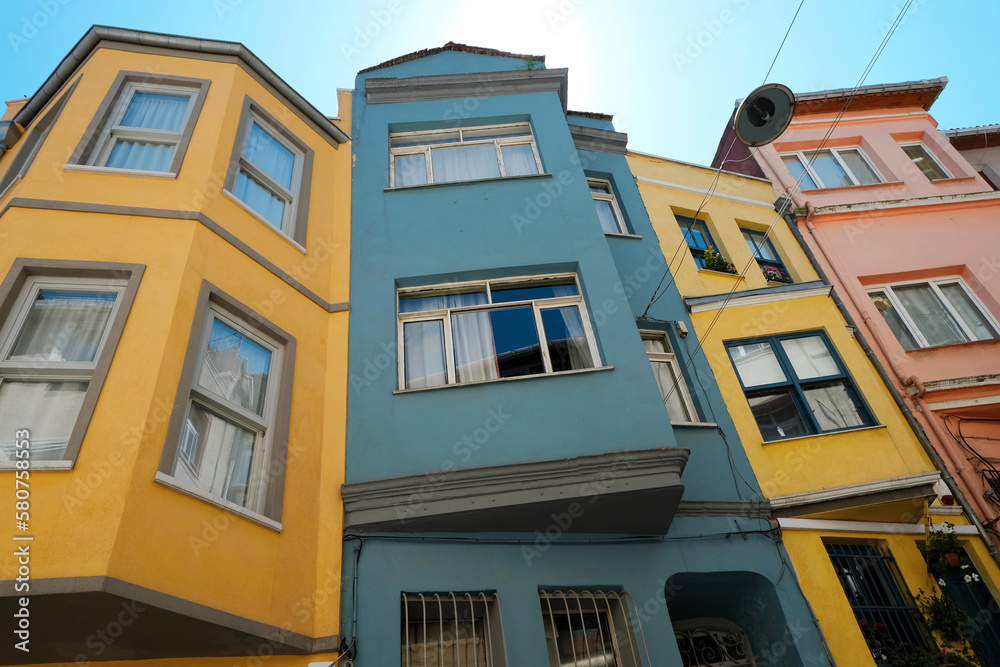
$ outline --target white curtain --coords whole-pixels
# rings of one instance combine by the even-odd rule
[[[456,382],[468,382],[495,379],[499,378],[499,369],[489,312],[474,312],[453,315],[452,322],[455,356]]]
[[[415,154],[413,155],[399,155],[394,158],[394,187],[400,187],[424,184],[426,183],[426,155],[422,154]]]
[[[116,139],[105,166],[115,168],[165,172],[169,169],[175,150],[175,144],[167,144],[120,139]]]
[[[952,318],[928,284],[896,287],[893,291],[930,346],[955,344],[967,342],[966,336]]]
[[[444,328],[442,319],[419,322],[408,322],[404,324],[405,388],[419,388],[443,385],[447,383],[447,369],[445,357]]]
[[[808,337],[782,340],[780,343],[792,366],[797,377],[802,380],[840,374],[836,363],[823,340],[817,336]]]
[[[233,194],[244,203],[277,228],[281,228],[284,217],[285,202],[260,185],[241,170],[238,175]]]
[[[593,367],[593,361],[578,309],[574,306],[542,310],[542,320],[554,370],[574,370]]]
[[[940,286],[941,291],[956,310],[965,323],[975,334],[977,340],[987,340],[996,338],[996,334],[981,313],[959,284],[949,284]]]
[[[435,183],[472,180],[490,178],[500,178],[500,173],[494,145],[492,143],[442,148],[435,148],[431,150],[432,159],[433,179]]]
[[[31,460],[61,460],[88,387],[86,382],[4,380],[0,383],[0,424],[9,425],[0,436],[0,461],[15,460],[13,440],[15,427],[29,430],[31,435]]]
[[[830,386],[805,389],[803,391],[818,424],[823,431],[836,430],[851,427],[862,426],[864,423],[853,400],[843,384],[838,383]]]
[[[92,362],[95,358],[116,298],[114,294],[63,292],[41,290],[31,308],[9,359],[13,361],[39,360],[44,361]]]
[[[271,358],[271,352],[220,321],[214,320],[209,341],[199,374],[199,385],[225,399],[257,414],[262,415],[267,391]]]
[[[187,461],[182,466],[179,446],[172,474],[176,478],[207,494],[222,497],[242,506],[247,506],[249,498],[250,470],[256,437],[255,433],[232,423],[192,402],[188,419],[198,425],[198,444],[195,458],[196,468]]]
[[[191,98],[187,96],[182,96],[136,92],[133,96],[125,113],[120,123],[121,126],[179,132],[184,115]]]
[[[594,200],[595,205],[603,230],[608,233],[620,233],[621,231],[618,226],[617,222],[615,218],[611,203],[603,200]]]
[[[514,176],[534,174],[538,173],[537,167],[532,149],[530,145],[518,145],[516,146],[505,146],[501,148],[506,175],[507,177]]]
[[[751,387],[765,385],[783,381],[787,379],[769,343],[755,343],[757,344],[741,345],[732,347],[728,350],[742,382],[745,387]]]
[[[295,155],[254,122],[253,122],[244,156],[272,178],[287,189],[291,188],[295,159]]]
[[[401,297],[399,304],[399,313],[420,312],[487,304],[486,291],[476,292],[427,296],[416,296],[412,298]]]

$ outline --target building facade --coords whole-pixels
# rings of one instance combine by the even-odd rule
[[[609,115],[566,111],[567,71],[544,68],[544,59],[448,43],[361,71],[354,92],[354,153],[352,293],[345,514],[343,631],[356,665],[491,664],[701,665],[713,649],[737,665],[831,664],[747,459],[676,288],[669,286],[665,262],[626,159],[626,136],[614,131]]]
[[[5,499],[23,498],[24,521],[15,539],[2,561],[5,608],[28,615],[26,634],[0,647],[3,664],[170,659],[170,664],[229,665],[233,655],[280,665],[306,664],[304,656],[335,658],[339,647],[339,598],[342,510],[338,487],[343,480],[349,285],[350,152],[348,135],[303,99],[242,45],[94,26],[31,98],[10,103],[3,118],[4,148],[0,161],[0,481]]]

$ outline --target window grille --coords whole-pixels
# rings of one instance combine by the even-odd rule
[[[916,647],[927,647],[926,634],[923,628],[919,610],[908,594],[901,575],[893,557],[887,550],[874,545],[861,544],[827,543],[826,548],[845,593],[876,663],[886,660],[885,649],[896,644],[901,644]]]
[[[401,667],[503,667],[507,665],[502,629],[502,621],[496,592],[445,592],[441,593],[402,593],[401,600],[402,612]]]
[[[675,638],[682,660],[683,667],[755,667],[749,640],[741,628],[722,619],[698,619],[690,621],[682,621],[674,624]]]
[[[635,603],[628,594],[611,591],[556,591],[540,593],[550,667],[643,667],[651,664]]]

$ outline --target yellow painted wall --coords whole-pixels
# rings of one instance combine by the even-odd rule
[[[224,238],[196,220],[26,209],[15,204],[0,217],[0,268],[4,273],[17,257],[139,263],[147,267],[73,472],[32,473],[32,522],[37,532],[31,578],[107,576],[315,638],[339,633],[342,506],[338,487],[343,483],[346,412],[348,313],[329,313]],[[350,145],[335,147],[237,63],[101,49],[86,61],[74,78],[83,78],[24,179],[0,201],[0,210],[18,198],[201,212],[330,304],[349,301],[350,197]],[[297,339],[281,533],[154,482],[193,321],[197,297],[203,280],[210,282]],[[63,167],[120,70],[143,71],[212,80],[177,179],[70,171]],[[220,193],[247,93],[314,152],[307,243],[304,251]],[[12,496],[13,475],[0,474],[0,493]],[[0,159],[1,174],[24,145],[23,141]],[[340,94],[341,112],[350,128],[350,97]],[[0,576],[12,579],[13,561],[5,555]],[[274,664],[303,665],[308,661],[288,658]]]

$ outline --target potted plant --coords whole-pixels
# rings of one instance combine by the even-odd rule
[[[735,266],[720,254],[713,248],[709,247],[705,251],[702,259],[704,268],[706,269],[733,274],[737,273]]]
[[[774,282],[791,283],[792,281],[791,277],[786,274],[781,268],[768,265],[761,265],[760,268],[765,278],[770,282]]]
[[[954,529],[954,525],[946,522],[942,524],[940,530],[931,532],[928,540],[920,549],[927,562],[929,571],[937,574],[940,580],[947,576],[950,570],[969,565]]]

